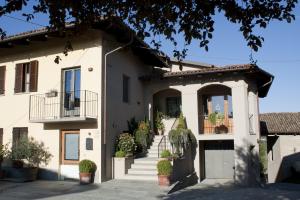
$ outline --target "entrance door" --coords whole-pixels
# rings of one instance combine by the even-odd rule
[[[234,148],[233,141],[207,141],[204,146],[205,152],[205,177],[208,179],[233,179],[234,177]]]
[[[63,96],[62,94],[63,100],[63,108],[62,113],[63,117],[69,117],[80,116],[80,92],[80,83],[81,73],[80,68],[71,68],[73,69],[68,69],[63,71]]]
[[[69,130],[67,131],[61,131],[61,163],[64,164],[78,164],[79,162],[80,156],[80,140],[79,130]]]

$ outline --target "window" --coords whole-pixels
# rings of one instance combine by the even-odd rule
[[[130,82],[130,78],[128,76],[124,75],[123,76],[123,102],[125,103],[129,103],[129,94],[130,90],[129,92]]]
[[[62,150],[61,154],[62,158],[62,164],[78,164],[80,157],[80,139],[79,130],[70,130],[68,131],[62,131],[62,140],[61,138],[62,144]]]
[[[232,97],[229,95],[221,95],[219,96],[204,96],[203,99],[203,111],[205,116],[207,116],[212,113],[218,113],[223,114],[229,118],[232,118],[233,116],[232,101]]]
[[[4,94],[5,92],[5,77],[6,67],[4,66],[0,66],[0,94]]]
[[[16,148],[21,140],[29,138],[28,137],[28,128],[26,127],[14,127],[13,130],[13,134],[12,149]]]
[[[37,91],[38,71],[38,61],[33,61],[31,62],[18,64],[16,65],[15,82],[15,93],[30,92],[35,92]]]
[[[179,97],[167,97],[166,100],[167,115],[170,117],[178,117],[180,115],[181,109],[181,98]]]

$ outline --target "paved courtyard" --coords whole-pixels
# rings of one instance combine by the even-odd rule
[[[110,200],[115,199],[119,200],[140,199],[144,200],[151,199],[186,199],[215,200],[219,199],[224,200],[250,200],[254,199],[275,200],[300,200],[300,185],[286,184],[279,184],[269,185],[264,188],[241,188],[223,184],[214,184],[213,186],[210,184],[199,184],[168,194],[168,189],[158,187],[156,183],[150,182],[122,181],[113,180],[105,183],[85,186],[81,186],[74,182],[69,182],[63,181],[59,182],[51,181],[39,181],[27,183],[22,183],[0,182],[0,200],[18,200],[16,199],[29,200],[39,199],[48,200],[90,200],[95,199],[104,200],[108,199]]]

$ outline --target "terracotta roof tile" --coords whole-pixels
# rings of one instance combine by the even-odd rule
[[[272,134],[270,135],[279,134],[300,134],[300,112],[294,112],[296,113],[288,112],[284,112],[282,113],[270,113],[260,114],[260,121],[262,134]]]
[[[186,71],[172,72],[167,72],[163,74],[163,77],[183,76],[193,75],[204,74],[222,72],[241,71],[248,70],[252,68],[257,68],[257,66],[252,64],[240,64],[238,65],[233,65],[222,67],[213,67],[205,68],[197,70]]]

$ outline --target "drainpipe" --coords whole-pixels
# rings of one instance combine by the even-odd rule
[[[273,77],[270,77],[270,81],[269,81],[263,85],[258,88],[258,90],[272,83],[274,79]]]
[[[103,140],[104,148],[101,150],[105,151],[100,154],[105,155],[106,155],[106,148],[107,140],[106,142],[107,128],[107,100],[106,102],[107,96],[107,83],[106,85],[107,79],[107,57],[111,54],[120,50],[132,44],[134,38],[132,33],[131,38],[131,40],[126,44],[122,46],[120,46],[104,54],[104,81],[103,86],[104,84],[103,99],[103,106],[104,104],[103,113]],[[103,163],[104,169],[100,171],[104,172],[104,174],[101,173],[102,178],[100,179],[104,180],[103,177],[104,179],[103,174],[107,180],[106,175],[107,175],[106,172],[107,167],[106,164],[106,158],[102,160],[105,162]]]

